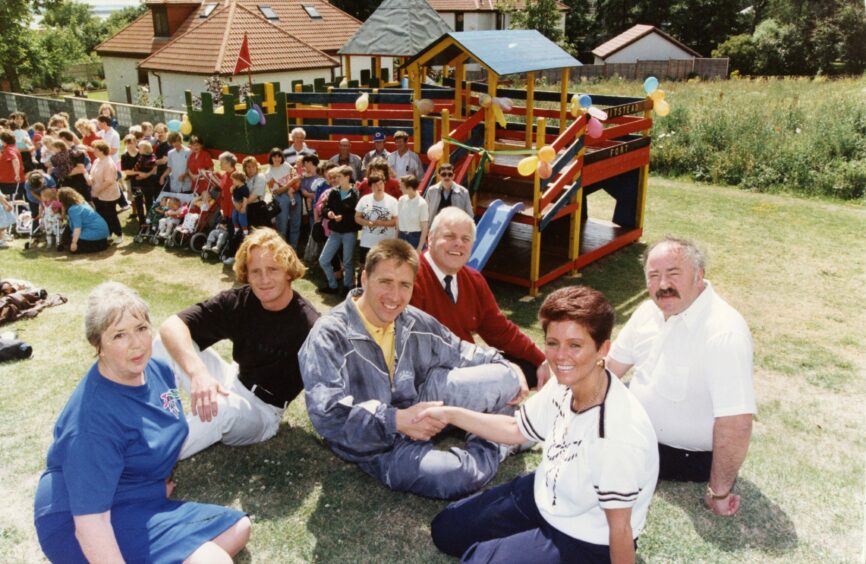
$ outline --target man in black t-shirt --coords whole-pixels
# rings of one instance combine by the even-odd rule
[[[235,446],[253,444],[267,440],[276,434],[286,407],[303,389],[297,355],[311,328],[319,316],[313,306],[291,288],[292,281],[303,276],[305,268],[289,245],[272,229],[262,227],[246,238],[236,254],[235,271],[237,279],[243,286],[224,291],[167,319],[160,327],[160,337],[154,344],[154,357],[167,361],[190,393],[189,435],[181,450],[180,459],[187,458],[217,442]],[[210,346],[223,339],[231,339],[233,363],[229,365]]]

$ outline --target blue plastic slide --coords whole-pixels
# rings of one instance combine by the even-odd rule
[[[500,200],[496,199],[488,207],[477,226],[475,240],[471,256],[467,265],[479,271],[483,270],[486,264],[511,222],[512,217],[524,208],[524,204],[520,202],[510,206],[506,205]]]

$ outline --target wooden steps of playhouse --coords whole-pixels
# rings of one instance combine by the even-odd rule
[[[568,251],[570,221],[558,221],[551,224],[542,234],[542,239],[538,287],[546,284],[573,271],[581,268],[639,239],[642,233],[642,229],[620,227],[610,222],[589,218],[581,235],[580,252],[576,261],[569,260]],[[512,222],[487,264],[483,272],[489,278],[527,287],[530,283],[531,238],[532,234],[531,226]]]

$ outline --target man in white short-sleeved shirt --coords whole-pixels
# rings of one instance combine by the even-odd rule
[[[646,410],[658,436],[660,460],[660,480],[708,481],[704,501],[718,515],[734,515],[739,509],[740,497],[730,493],[748,449],[756,406],[752,378],[752,340],[748,326],[742,316],[718,295],[704,275],[705,261],[703,253],[690,241],[668,237],[650,247],[645,255],[645,276],[650,299],[637,309],[617,337],[608,356],[608,368],[622,378],[633,366],[636,370],[628,386]]]
[[[391,176],[397,178],[407,175],[413,175],[419,178],[423,178],[425,170],[418,154],[408,148],[408,134],[404,131],[397,131],[394,136],[396,150],[387,156],[388,164],[392,171]]]

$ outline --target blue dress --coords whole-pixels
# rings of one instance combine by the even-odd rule
[[[95,363],[73,392],[56,423],[53,442],[48,452],[46,470],[40,478],[35,501],[35,523],[41,547],[51,562],[87,562],[75,537],[73,516],[111,512],[111,522],[120,549],[126,562],[182,562],[200,546],[228,529],[244,516],[243,512],[219,506],[172,500],[166,497],[166,479],[170,476],[188,431],[173,373],[164,363],[151,359],[145,370],[145,385],[125,386],[104,378]]]

